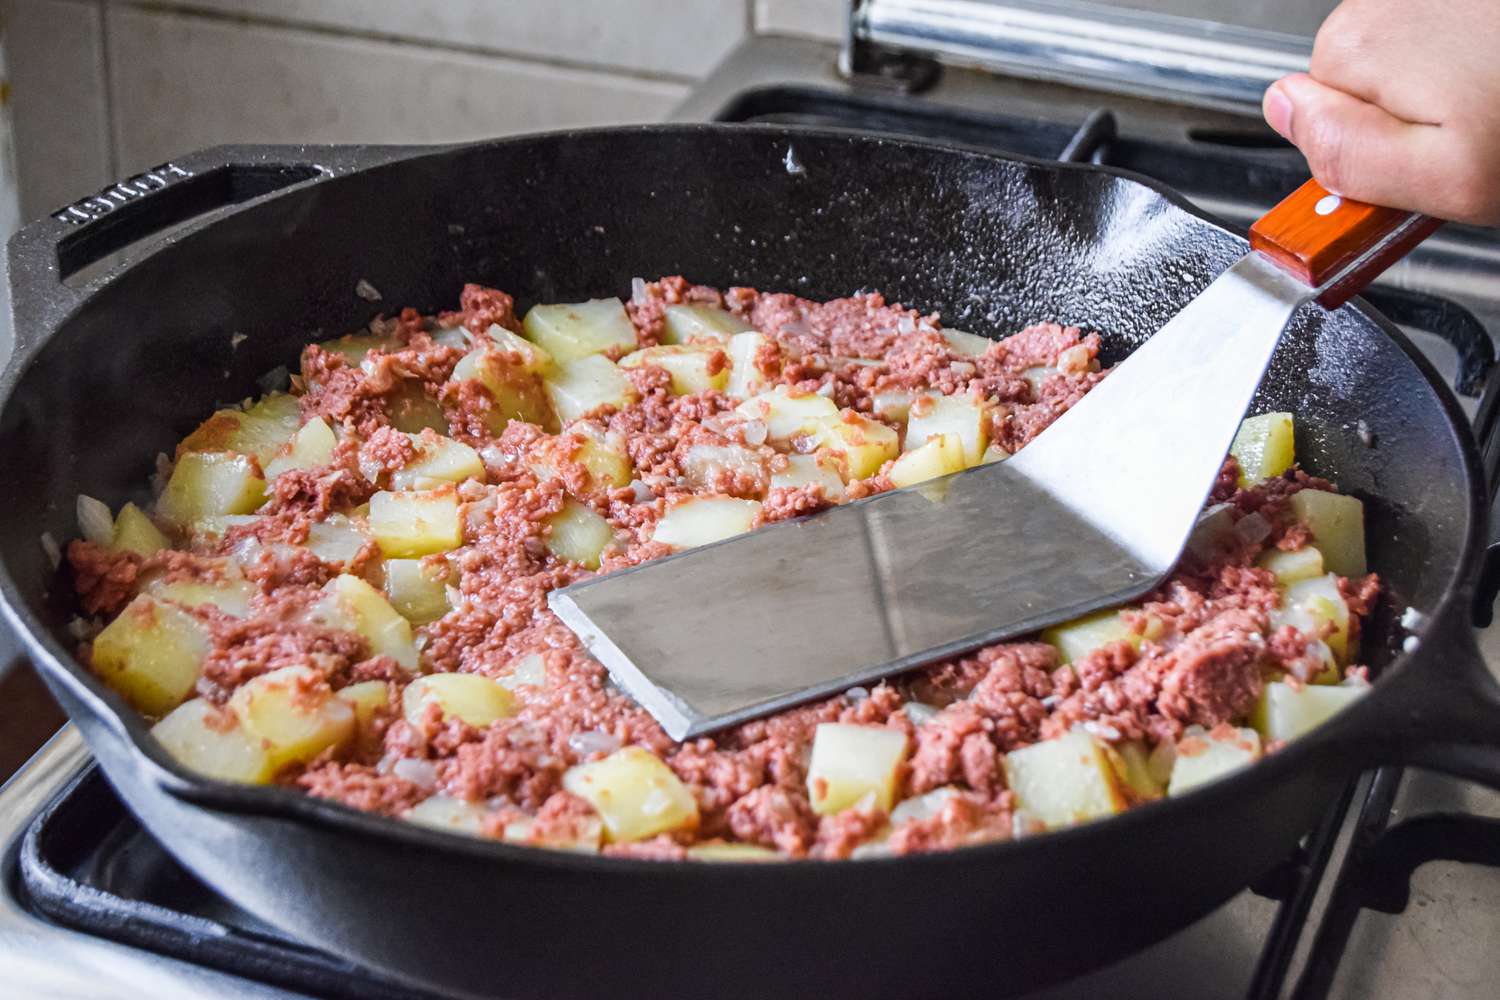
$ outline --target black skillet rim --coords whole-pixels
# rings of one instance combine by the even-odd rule
[[[128,746],[134,763],[147,769],[141,776],[175,798],[223,813],[286,819],[346,835],[460,853],[477,858],[575,870],[642,874],[677,868],[631,859],[540,849],[452,833],[352,808],[277,785],[240,785],[207,779],[184,770],[156,745],[143,718],[92,675],[23,604],[6,560],[0,559],[0,611],[43,668]],[[517,146],[615,134],[705,135],[748,132],[776,139],[838,140],[852,146],[909,148],[1047,171],[1079,171],[1099,178],[1091,183],[1123,182],[1143,186],[1195,220],[1245,245],[1245,239],[1173,190],[1149,178],[1117,168],[995,153],[968,146],[867,134],[854,129],[727,123],[697,123],[568,129],[450,145],[383,147],[318,146],[288,147],[310,162],[325,150],[370,150],[376,162],[334,175],[308,180],[228,208],[186,226],[136,259],[140,261],[225,219],[251,210],[274,197],[353,174],[475,148]],[[1312,754],[1335,745],[1348,759],[1349,773],[1373,762],[1356,757],[1352,735],[1367,720],[1379,718],[1379,706],[1393,695],[1391,681],[1410,672],[1423,651],[1397,654],[1382,670],[1371,694],[1300,740],[1229,778],[1203,786],[1182,797],[1142,804],[1107,819],[1017,840],[996,841],[926,854],[849,859],[861,873],[894,866],[947,866],[1047,844],[1082,843],[1132,824],[1154,823],[1174,812],[1229,799],[1258,781],[1269,784],[1291,769],[1309,765]],[[1395,326],[1358,297],[1347,306],[1395,342],[1428,385],[1460,447],[1467,483],[1467,531],[1461,553],[1431,619],[1446,622],[1455,606],[1467,608],[1467,592],[1483,552],[1483,504],[1479,455],[1466,421],[1429,362]],[[89,282],[76,304],[45,335],[19,347],[0,377],[0,412],[6,407],[36,355],[89,297],[131,268],[129,264]],[[808,865],[807,859],[776,859],[749,865],[726,862],[678,862],[733,879]],[[280,147],[217,147],[227,153],[282,152]]]

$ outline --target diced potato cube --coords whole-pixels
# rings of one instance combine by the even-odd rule
[[[449,575],[446,565],[436,565],[420,559],[388,559],[384,565],[386,594],[392,606],[411,623],[421,626],[448,614],[450,607],[447,591]]]
[[[1363,504],[1358,498],[1318,490],[1304,489],[1289,497],[1289,508],[1293,516],[1308,527],[1329,571],[1343,577],[1362,577],[1367,571]]]
[[[1008,784],[1021,807],[1032,813],[1050,828],[1062,827],[1119,813],[1125,806],[1114,772],[1098,742],[1084,731],[1076,729],[1059,738],[1038,743],[1005,754],[1005,770]]]
[[[691,497],[670,508],[655,527],[652,539],[681,550],[731,537],[751,530],[762,506],[759,502],[719,495]]]
[[[1324,575],[1325,569],[1323,555],[1315,546],[1304,546],[1303,548],[1291,551],[1271,549],[1261,554],[1256,560],[1256,565],[1273,573],[1279,585],[1286,586],[1299,581]]]
[[[681,466],[688,483],[696,492],[724,490],[726,480],[732,480],[741,487],[734,492],[738,495],[761,495],[766,490],[769,480],[768,469],[759,452],[739,445],[716,445],[700,443],[690,446],[682,458]]]
[[[1292,466],[1295,459],[1293,416],[1289,413],[1267,413],[1246,418],[1241,424],[1230,450],[1240,466],[1240,487],[1248,487],[1280,475]]]
[[[656,755],[640,747],[628,746],[601,760],[578,765],[565,772],[562,783],[566,790],[586,800],[603,819],[606,840],[616,843],[640,840],[673,830],[695,828],[699,820],[697,804],[691,792]]]
[[[356,683],[335,691],[335,696],[347,703],[354,711],[357,734],[362,737],[373,736],[372,726],[377,714],[389,708],[390,685],[384,680],[370,680]]]
[[[320,342],[317,346],[326,351],[338,354],[344,357],[350,368],[362,368],[370,351],[388,351],[396,349],[398,345],[394,337],[369,334],[348,334],[335,339]]]
[[[452,486],[438,490],[411,492],[379,492],[370,500],[369,527],[384,555],[391,558],[417,557],[458,547],[462,542],[462,526],[457,495]]]
[[[324,562],[349,566],[372,540],[371,536],[349,517],[341,514],[330,514],[325,520],[309,526],[307,540],[303,546]]]
[[[728,340],[728,351],[731,368],[726,390],[727,395],[744,399],[764,390],[774,372],[765,370],[756,360],[770,357],[779,359],[779,348],[771,339],[757,332],[737,333]]]
[[[896,431],[881,423],[847,409],[836,417],[822,419],[813,434],[816,444],[842,460],[848,482],[875,475],[886,462],[897,457],[900,451],[899,437]]]
[[[224,579],[211,582],[188,579],[169,580],[166,576],[155,576],[145,583],[142,591],[161,601],[169,601],[187,608],[211,606],[228,615],[241,618],[250,616],[252,600],[258,591],[255,585],[235,574],[226,574]]]
[[[421,382],[415,379],[404,379],[399,388],[388,397],[387,409],[392,427],[402,432],[416,434],[427,428],[445,435],[449,429],[447,417],[440,403],[426,392]]]
[[[231,711],[216,707],[205,699],[200,698],[184,702],[152,727],[151,734],[174,759],[188,769],[213,779],[261,785],[270,781],[276,771],[263,740],[247,731]]]
[[[532,342],[497,324],[492,324],[486,332],[488,337],[500,350],[514,353],[520,356],[522,369],[529,373],[541,376],[548,374],[555,366],[556,362],[550,353],[540,345]]]
[[[217,411],[180,443],[177,455],[193,452],[233,452],[240,455],[252,456],[263,466],[275,456],[298,429],[299,419],[296,399],[280,393],[264,399],[247,410],[229,409]]]
[[[878,419],[905,425],[909,419],[913,393],[905,390],[894,390],[874,394],[872,398],[872,412]]]
[[[1041,640],[1055,646],[1063,663],[1075,663],[1095,650],[1116,642],[1126,642],[1139,650],[1143,637],[1130,629],[1117,609],[1104,609],[1044,630],[1041,634]]]
[[[841,502],[846,495],[845,486],[841,474],[841,464],[823,451],[808,455],[793,454],[786,456],[786,468],[771,477],[771,487],[797,488],[808,485],[818,485],[823,487],[824,496],[833,502]]]
[[[966,395],[950,396],[930,392],[914,398],[910,408],[903,450],[910,452],[918,449],[934,436],[950,433],[958,435],[961,443],[966,467],[979,465],[988,442],[989,421],[982,403]]]
[[[1344,708],[1370,691],[1370,685],[1348,682],[1337,685],[1295,685],[1282,681],[1266,683],[1261,699],[1251,715],[1251,723],[1267,742],[1293,740],[1316,728]]]
[[[1271,626],[1273,630],[1289,624],[1311,638],[1321,638],[1330,648],[1340,663],[1348,663],[1349,657],[1350,614],[1339,589],[1336,574],[1327,575],[1298,581],[1286,587],[1282,594],[1280,604],[1271,614]],[[1322,634],[1329,625],[1333,628],[1326,636]]]
[[[489,811],[483,805],[447,795],[437,794],[424,799],[401,814],[402,819],[428,827],[471,836],[483,836],[483,826]]]
[[[418,677],[403,690],[403,711],[408,722],[419,726],[425,707],[430,703],[436,704],[444,716],[458,719],[471,726],[481,728],[497,720],[515,714],[515,702],[511,691],[496,681],[480,675],[465,673],[438,673]]]
[[[418,657],[409,623],[385,598],[383,594],[361,578],[347,574],[342,574],[325,584],[324,591],[341,599],[352,614],[356,632],[367,640],[372,654],[389,656],[404,668],[415,671],[418,663]]]
[[[984,355],[995,342],[988,338],[959,330],[944,329],[939,332],[951,351],[956,354],[967,357],[976,357]]]
[[[1121,786],[1129,792],[1136,801],[1149,801],[1160,797],[1164,790],[1163,783],[1157,780],[1151,769],[1149,754],[1143,743],[1127,740],[1112,746],[1101,744],[1115,772]]]
[[[93,639],[91,662],[94,672],[142,713],[159,717],[187,699],[197,681],[201,665],[212,646],[207,628],[187,612],[144,595],[138,596]]]
[[[661,343],[670,345],[685,344],[695,341],[707,341],[725,344],[736,334],[753,331],[753,327],[726,310],[704,305],[669,305],[665,310]]]
[[[449,327],[441,327],[430,331],[430,335],[436,344],[462,351],[468,348],[471,342],[467,331],[463,326],[453,326]]]
[[[338,443],[335,435],[324,418],[316,417],[306,423],[293,435],[288,446],[265,466],[266,479],[273,479],[285,472],[293,470],[317,468],[328,464]]]
[[[957,434],[945,433],[929,439],[923,446],[900,456],[886,475],[897,488],[910,486],[961,471],[966,467],[962,442]]]
[[[558,424],[542,380],[515,361],[516,356],[488,347],[481,347],[462,358],[454,369],[452,381],[477,381],[489,394],[493,404],[486,418],[486,426],[492,434],[499,435],[512,419],[537,425],[550,432],[556,431]]]
[[[619,299],[607,298],[572,304],[536,305],[528,312],[523,321],[526,337],[546,350],[561,365],[592,354],[619,356],[635,349],[637,345],[636,331]]]
[[[885,727],[822,722],[816,728],[808,770],[807,788],[813,811],[825,815],[837,813],[871,796],[875,807],[888,813],[894,803],[900,769],[907,752],[907,738],[901,731]]]
[[[260,477],[254,459],[227,452],[191,452],[179,456],[167,485],[158,501],[157,512],[163,519],[179,527],[186,527],[202,517],[227,514],[249,514],[265,500],[265,480]]]
[[[707,390],[722,390],[726,388],[730,369],[728,359],[720,348],[683,345],[666,345],[642,349],[625,356],[619,362],[619,367],[627,369],[648,366],[663,368],[671,377],[671,387],[674,395],[688,395]]]
[[[706,862],[753,863],[775,861],[781,858],[780,853],[770,848],[748,843],[718,842],[710,842],[691,845],[687,849],[687,855],[692,860]]]
[[[747,399],[736,407],[736,412],[751,420],[760,420],[766,424],[768,443],[783,445],[798,437],[810,437],[824,418],[837,418],[839,410],[831,399],[815,393],[796,394],[786,386],[777,386],[772,389]]]
[[[544,543],[548,551],[559,559],[577,563],[591,569],[598,569],[602,552],[614,540],[614,530],[606,519],[590,508],[569,498],[561,510],[545,519],[548,530]]]
[[[622,409],[635,402],[638,396],[633,385],[614,363],[601,355],[589,355],[561,365],[545,382],[545,391],[560,419],[566,422],[578,419],[606,406]]]
[[[632,464],[623,442],[617,440],[586,422],[573,425],[572,433],[581,434],[585,439],[573,456],[574,460],[583,466],[589,473],[590,484],[595,488],[617,488],[629,485],[634,475]]]
[[[229,705],[246,731],[262,740],[273,773],[292,763],[306,763],[325,751],[342,745],[354,736],[356,721],[355,709],[346,701],[336,698],[319,671],[304,666],[288,666],[257,676],[236,689],[230,698]]]
[[[133,552],[143,557],[170,547],[170,542],[142,510],[133,503],[127,502],[120,510],[114,521],[110,549],[114,552]]]
[[[1189,727],[1183,738],[1177,742],[1175,759],[1167,792],[1170,797],[1180,795],[1196,787],[1224,776],[1259,759],[1261,755],[1260,735],[1253,729],[1241,728],[1222,738],[1199,727]]]
[[[484,465],[477,451],[468,445],[449,438],[429,433],[410,436],[417,450],[417,456],[404,467],[394,472],[391,480],[392,488],[398,490],[435,488],[445,482],[459,483],[471,478],[484,479]]]
[[[525,818],[508,822],[504,827],[503,836],[507,842],[542,848],[592,854],[597,853],[604,840],[604,824],[598,816],[576,817],[567,828],[539,829],[534,819]]]

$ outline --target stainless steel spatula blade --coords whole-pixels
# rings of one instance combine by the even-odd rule
[[[1240,260],[1030,445],[1009,460],[856,502],[553,591],[548,603],[622,686],[652,714],[679,741],[1129,600],[1156,586],[1173,568],[1286,324],[1298,307],[1321,292],[1254,252]]]

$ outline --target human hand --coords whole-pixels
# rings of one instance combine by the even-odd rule
[[[1500,57],[1500,3],[1495,0],[1344,0],[1325,21],[1317,35],[1309,74],[1294,74],[1272,84],[1262,100],[1267,123],[1303,151],[1317,180],[1331,191],[1358,200],[1481,225],[1500,225]]]

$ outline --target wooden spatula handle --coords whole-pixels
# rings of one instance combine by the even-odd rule
[[[1314,180],[1310,180],[1266,213],[1250,230],[1251,248],[1271,258],[1280,267],[1319,291],[1317,302],[1333,309],[1361,290],[1443,224],[1441,220],[1360,202],[1330,193]]]

